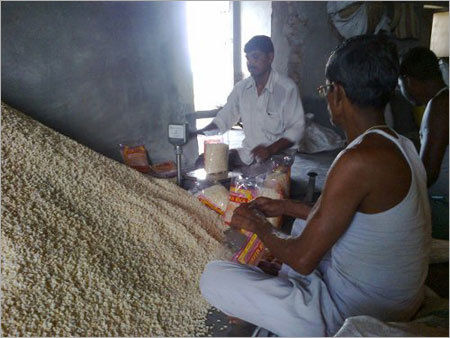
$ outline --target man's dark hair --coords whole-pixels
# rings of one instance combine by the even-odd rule
[[[379,109],[383,109],[389,101],[394,91],[398,81],[399,69],[399,61],[396,46],[392,43],[388,41],[386,37],[377,35],[360,35],[345,40],[331,55],[327,63],[325,72],[326,78],[330,81],[342,85],[350,102],[362,108],[367,107],[373,107]]]
[[[253,37],[245,44],[244,49],[244,53],[248,53],[252,51],[258,50],[267,54],[269,53],[273,53],[274,51],[274,47],[270,37],[263,35],[258,35]]]
[[[416,47],[411,49],[401,57],[400,68],[400,75],[405,76],[409,76],[421,81],[431,80],[438,79],[442,79],[442,74],[440,70],[438,60],[435,54],[429,49],[425,47]]]

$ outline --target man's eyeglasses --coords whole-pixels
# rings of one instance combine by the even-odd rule
[[[334,86],[334,84],[332,83],[330,84],[321,85],[321,86],[317,88],[319,96],[325,98],[332,89]]]

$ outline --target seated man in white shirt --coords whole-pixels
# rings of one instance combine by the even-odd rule
[[[206,131],[216,130],[219,134],[231,129],[237,122],[242,121],[245,137],[242,148],[230,151],[230,168],[251,164],[255,161],[264,161],[286,149],[295,147],[303,136],[304,130],[304,112],[296,84],[290,79],[273,70],[271,66],[274,56],[274,48],[270,37],[260,35],[254,37],[248,41],[244,48],[246,54],[248,70],[252,76],[237,83],[229,96],[226,104],[208,126],[195,133],[200,135]]]

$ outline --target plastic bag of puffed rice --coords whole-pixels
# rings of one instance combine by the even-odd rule
[[[294,156],[287,154],[277,154],[279,155],[274,155],[268,160],[262,163],[258,163],[247,167],[242,168],[243,174],[245,177],[262,178],[266,180],[266,186],[278,190],[281,188],[283,194],[287,199],[290,195],[290,179],[291,167],[294,161]]]
[[[238,262],[242,264],[254,265],[258,265],[265,252],[265,247],[261,240],[257,236],[257,235],[251,232],[245,230],[241,230],[241,233],[245,235],[247,239],[245,243],[240,250],[235,253],[232,258],[232,261]]]
[[[230,186],[229,201],[227,207],[223,216],[225,223],[229,225],[235,209],[242,203],[247,203],[253,200],[256,196],[256,179],[239,176],[234,178],[233,179]]]
[[[275,160],[270,162],[267,167],[267,172],[258,175],[254,177],[240,177],[233,179],[230,189],[230,195],[228,205],[224,215],[224,220],[226,224],[230,224],[235,209],[243,203],[247,203],[258,197],[266,197],[274,199],[283,199],[287,196],[289,189],[289,171],[293,161],[286,158],[279,160]],[[245,235],[246,239],[240,249],[236,251],[231,260],[244,264],[257,265],[267,250],[261,240],[253,233],[241,229],[241,234]],[[277,217],[271,217],[266,219],[275,227],[280,228],[282,224],[282,216]]]
[[[285,197],[282,186],[277,180],[270,177],[264,180],[260,187],[258,185],[257,193],[257,197],[265,197],[273,199],[284,199]],[[275,228],[280,228],[282,224],[282,215],[277,217],[267,217],[267,219]]]
[[[225,212],[223,216],[225,223],[229,225],[235,209],[242,204],[250,202],[257,197],[257,178],[248,178],[240,176],[233,179],[230,188],[229,201]],[[231,233],[236,237],[241,238],[242,246],[237,250],[235,252],[231,259],[232,260],[243,264],[256,265],[258,264],[264,252],[265,247],[257,235],[245,230],[239,230],[230,229]]]
[[[223,215],[225,211],[228,204],[229,198],[229,192],[223,185],[219,184],[215,184],[213,185],[194,192],[194,196],[196,196],[200,201],[211,209],[217,212],[218,214]]]
[[[147,173],[151,170],[147,154],[147,150],[143,144],[136,144],[132,143],[127,145],[125,144],[119,144],[121,154],[125,164],[143,173]]]
[[[207,174],[216,174],[228,171],[228,167],[229,145],[225,141],[223,135],[213,135],[215,136],[206,137],[203,144],[204,146],[204,168]]]
[[[291,168],[294,161],[294,156],[288,155],[275,155],[270,158],[271,166],[271,170],[267,173],[266,178],[266,186],[271,186],[276,190],[280,190],[280,188],[284,198],[289,198],[290,194],[290,182]]]

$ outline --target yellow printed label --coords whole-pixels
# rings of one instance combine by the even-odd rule
[[[231,186],[230,189],[230,199],[231,201],[231,197],[240,198],[238,199],[243,199],[244,201],[239,203],[247,202],[251,201],[254,197],[252,191],[249,189],[243,189],[241,188],[239,189],[234,186]]]
[[[198,196],[198,199],[204,204],[208,207],[216,212],[221,215],[225,214],[224,213],[222,210],[213,204],[208,200],[202,196]]]
[[[246,264],[246,262],[245,258],[247,254],[252,247],[253,244],[257,237],[257,235],[255,234],[253,234],[250,239],[247,243],[244,249],[241,253],[238,258],[238,261],[244,264]]]

